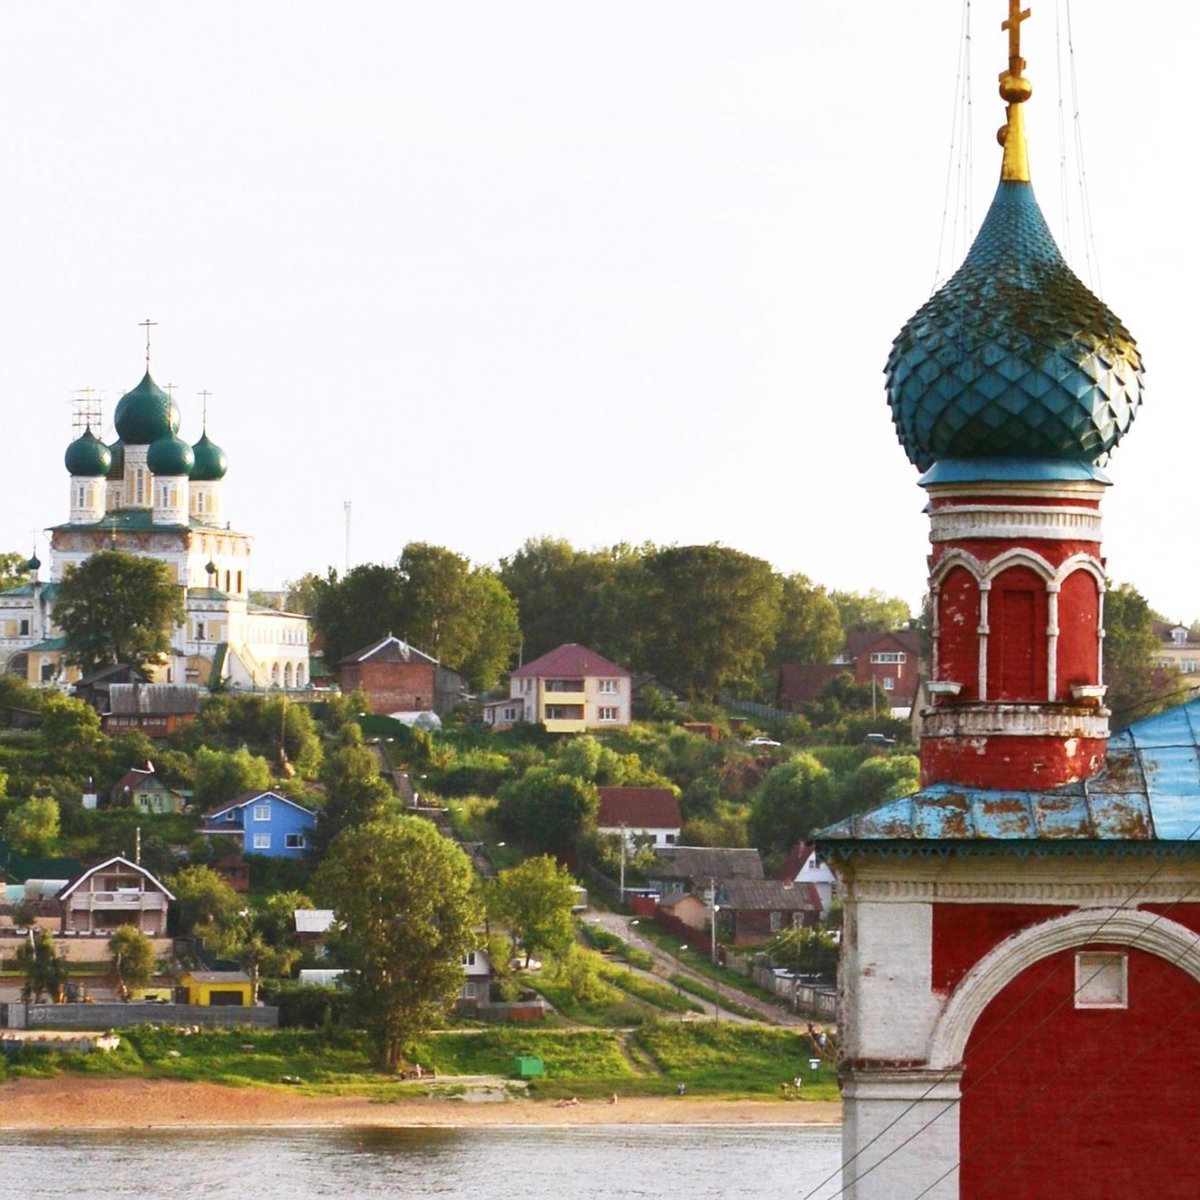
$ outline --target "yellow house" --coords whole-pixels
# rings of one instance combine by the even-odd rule
[[[628,728],[631,722],[632,678],[630,672],[584,646],[572,643],[563,645],[516,669],[510,674],[510,700],[521,704],[520,718],[513,712],[513,719],[542,723],[549,732],[570,733],[611,728]],[[485,713],[485,721],[510,723],[503,715],[505,706],[491,706]]]
[[[185,973],[180,980],[180,991],[184,993],[183,1002],[194,1005],[207,1006],[251,1006],[254,1002],[251,979],[245,973],[238,971],[196,971]]]

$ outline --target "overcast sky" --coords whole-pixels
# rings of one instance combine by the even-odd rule
[[[142,319],[155,319],[152,372],[180,401],[189,442],[201,433],[201,389],[210,390],[209,433],[230,455],[225,514],[255,537],[254,587],[344,563],[344,500],[353,502],[352,562],[393,561],[407,540],[428,540],[493,563],[531,535],[558,534],[577,544],[724,542],[836,588],[879,588],[918,601],[928,536],[921,492],[892,431],[880,374],[893,336],[927,295],[937,266],[962,14],[961,0],[894,3],[614,0],[210,3],[186,6],[124,1],[11,7],[0,49],[4,480],[0,548],[22,548],[67,514],[71,396],[85,386],[102,394],[107,433],[116,401],[143,372]],[[1191,140],[1196,8],[1094,1],[1075,6],[1073,30],[1089,191],[1106,300],[1138,339],[1148,364],[1145,408],[1109,468],[1105,545],[1112,577],[1134,582],[1172,619],[1200,617],[1200,557],[1193,551],[1192,362],[1198,244]],[[1035,0],[1023,47],[1036,94],[1027,109],[1035,187],[1052,228],[1061,233],[1055,4]],[[998,173],[996,75],[1005,63],[1004,0],[973,0],[974,225],[983,217]]]

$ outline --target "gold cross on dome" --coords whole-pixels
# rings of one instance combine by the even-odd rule
[[[1001,28],[1008,31],[1009,41],[1010,70],[1015,74],[1019,74],[1025,65],[1020,56],[1020,45],[1021,23],[1030,17],[1031,9],[1020,9],[1020,0],[1009,0],[1009,17],[1002,22]]]

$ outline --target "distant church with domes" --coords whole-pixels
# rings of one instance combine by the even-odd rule
[[[185,592],[185,622],[175,631],[170,659],[156,672],[156,681],[253,689],[309,686],[308,618],[268,608],[249,601],[251,537],[234,529],[224,516],[222,488],[229,464],[225,452],[207,436],[207,419],[199,441],[191,445],[179,436],[181,416],[176,400],[153,381],[148,368],[142,380],[119,400],[115,413],[116,441],[107,446],[90,425],[66,449],[65,465],[70,478],[69,520],[50,529],[51,563],[48,581],[42,581],[37,556],[30,560],[31,582],[0,593],[0,669],[42,686],[71,683],[78,673],[65,663],[65,642],[53,621],[54,598],[64,574],[96,551],[114,549],[164,562]]]

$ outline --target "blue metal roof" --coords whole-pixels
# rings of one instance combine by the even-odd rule
[[[1042,792],[965,788],[943,784],[932,786],[826,828],[814,836],[829,849],[836,843],[1033,841],[1040,842],[1200,842],[1200,698],[1138,722],[1110,737],[1105,770],[1091,779]]]

